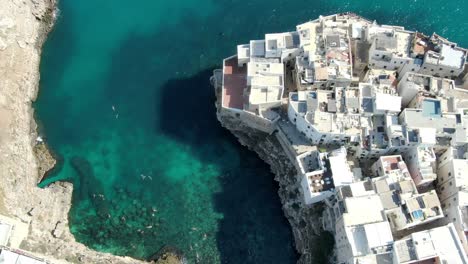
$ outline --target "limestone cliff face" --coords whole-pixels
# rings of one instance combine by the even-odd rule
[[[33,117],[32,101],[37,97],[39,78],[39,67],[41,48],[55,20],[55,11],[56,0],[1,0],[0,5],[0,154],[0,214],[8,216],[29,224],[26,238],[19,247],[47,260],[51,263],[145,263],[135,259],[113,256],[109,254],[97,252],[89,249],[83,244],[76,242],[68,227],[68,212],[71,205],[72,185],[68,183],[56,183],[44,189],[38,188],[37,184],[44,172],[48,171],[55,163],[46,146],[37,139],[36,124]]]
[[[300,185],[300,181],[297,177],[297,172],[295,167],[287,156],[280,143],[274,133],[272,135],[261,132],[248,126],[234,115],[224,112],[220,105],[220,88],[214,83],[217,97],[216,108],[217,106],[217,116],[222,126],[229,130],[238,140],[240,144],[257,153],[262,160],[269,164],[272,172],[275,176],[275,180],[279,183],[279,189],[278,194],[282,202],[283,210],[286,217],[291,225],[294,237],[295,246],[300,255],[299,263],[314,263],[314,252],[317,247],[318,234],[320,233],[320,217],[322,209],[320,205],[312,207],[308,207],[304,205]]]

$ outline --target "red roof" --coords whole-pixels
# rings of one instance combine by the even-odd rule
[[[233,57],[225,61],[224,70],[223,97],[223,101],[222,103],[223,107],[240,109],[243,110],[243,92],[246,85],[246,67],[239,67],[237,61],[237,57]]]

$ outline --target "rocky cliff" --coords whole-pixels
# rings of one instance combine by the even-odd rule
[[[251,128],[234,116],[228,114],[224,114],[220,104],[220,86],[216,87],[215,81],[214,83],[217,100],[216,104],[217,110],[217,116],[222,126],[229,130],[238,140],[240,144],[257,153],[259,157],[269,165],[279,185],[279,189],[278,194],[281,200],[284,213],[292,228],[296,250],[300,253],[299,264],[322,263],[328,262],[331,247],[322,242],[323,236],[321,229],[321,223],[322,203],[312,207],[304,205],[301,189],[300,180],[297,176],[297,171],[295,167],[288,157],[274,133],[270,135]],[[327,237],[324,239],[329,241],[330,239]]]

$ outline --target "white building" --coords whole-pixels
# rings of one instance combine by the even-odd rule
[[[457,238],[456,231],[452,224],[414,233],[406,238],[394,242],[393,247],[393,263],[396,264],[424,263],[431,263],[464,264],[468,263],[467,257],[460,242]]]
[[[300,169],[299,169],[301,181],[301,185],[303,192],[305,205],[308,205],[319,202],[333,195],[334,189],[331,170],[328,162],[326,153],[321,153],[318,151],[309,151],[297,156],[296,161]]]
[[[354,142],[359,143],[360,134],[360,127],[367,123],[367,117],[362,117],[358,114],[345,114],[342,109],[345,105],[341,105],[341,101],[331,99],[333,91],[328,91],[318,90],[316,91],[300,91],[296,93],[290,93],[289,97],[288,114],[289,120],[296,125],[298,131],[304,134],[314,145],[339,144]],[[336,113],[339,109],[342,113]]]
[[[426,186],[431,183],[437,178],[436,171],[436,156],[432,147],[417,146],[415,147],[411,147],[404,155],[412,178],[415,183],[418,187]]]
[[[402,98],[402,106],[406,108],[409,104],[415,97],[419,93],[423,93],[429,95],[438,96],[442,96],[445,90],[453,89],[455,86],[453,80],[436,77],[430,75],[426,75],[412,72],[408,72],[401,76],[397,86],[398,93]]]
[[[280,106],[284,90],[284,65],[283,63],[267,61],[251,61],[247,63],[247,81],[248,99],[248,110],[252,112],[257,113],[272,108]]]
[[[281,33],[265,34],[265,58],[278,58],[281,62],[285,62],[294,58],[299,54],[299,36],[297,32],[284,32],[286,33]]]
[[[414,58],[410,57],[410,50],[411,42],[414,36],[413,32],[404,30],[402,27],[385,26],[371,25],[367,28],[368,36],[368,40],[371,44],[369,51],[369,67],[373,68],[393,70],[398,70],[407,64],[414,64]]]
[[[423,62],[421,66],[420,73],[447,78],[456,78],[463,72],[466,61],[467,51],[457,46],[457,44],[449,41],[435,34],[429,39],[422,40],[427,48],[428,49],[424,55]]]
[[[250,60],[251,55],[250,54],[250,45],[248,44],[242,44],[237,46],[237,54],[238,66],[241,67],[248,63]]]
[[[414,227],[420,225],[429,223],[444,217],[438,197],[435,191],[432,191],[420,194],[409,193],[406,197],[400,194],[399,200],[400,206],[384,211],[390,224],[392,230],[396,235],[400,232]]]
[[[432,191],[420,194],[418,192],[405,163],[400,155],[394,155],[392,156],[382,156],[372,165],[371,169],[374,174],[380,176],[372,179],[373,186],[375,191],[380,197],[385,213],[386,217],[390,224],[393,234],[400,234],[401,231],[434,221],[443,217],[442,209],[439,200],[435,191]]]
[[[388,155],[386,156],[381,156],[371,167],[371,171],[376,176],[390,176],[393,178],[411,178],[406,165],[401,155]]]
[[[300,45],[303,51],[296,59],[297,78],[299,83],[305,88],[318,88],[348,86],[352,79],[352,63],[351,44],[349,36],[349,29],[351,24],[356,21],[352,17],[336,16],[322,17],[316,20],[301,24],[297,26],[297,32],[299,33]]]
[[[459,148],[450,148],[438,159],[437,182],[437,189],[445,216],[444,223],[452,223],[457,231],[460,240],[466,252],[468,253],[468,241],[467,237],[468,233],[468,179],[466,175],[468,171],[468,164],[466,146]]]
[[[3,221],[0,221],[0,246],[7,246],[8,242],[9,242],[13,227],[11,224]]]
[[[391,248],[393,243],[393,239],[391,229],[382,212],[383,208],[378,195],[373,194],[362,196],[345,198],[342,203],[343,212],[341,216],[337,217],[335,232],[335,240],[338,263],[360,263],[358,259],[375,258],[378,254],[380,258],[391,262]]]
[[[458,78],[462,73],[465,66],[467,55],[467,50],[458,47],[456,43],[450,42],[434,33],[430,38],[420,33],[404,30],[404,28],[395,26],[381,26],[373,24],[363,27],[367,41],[371,45],[369,49],[369,67],[373,68],[394,70],[399,72],[400,76],[411,72],[446,78]]]
[[[333,195],[336,187],[338,187],[350,184],[355,181],[355,176],[351,170],[347,160],[347,154],[346,149],[343,147],[329,153],[320,153],[317,151],[309,151],[297,156],[297,162],[299,169],[302,189],[304,194],[305,204],[308,205],[322,201]]]
[[[0,248],[0,263],[11,264],[46,264],[47,262],[39,258],[37,258],[25,252],[23,252],[19,250],[12,250],[5,248]]]

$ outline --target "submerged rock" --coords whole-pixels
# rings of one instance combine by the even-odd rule
[[[53,170],[56,165],[58,160],[60,161],[61,158],[51,152],[43,141],[39,141],[34,145],[33,150],[35,156],[37,160],[38,165],[37,168],[39,177],[38,182],[42,182],[49,174]]]
[[[91,199],[96,209],[102,213],[100,214],[107,215],[108,211],[108,203],[104,194],[102,184],[96,177],[94,173],[93,168],[90,162],[86,159],[82,157],[78,156],[73,156],[70,161],[72,167],[77,173],[79,177],[80,191],[80,199]]]
[[[157,264],[184,264],[188,263],[182,252],[178,249],[174,247],[170,246],[164,246],[164,247],[160,249],[158,253],[155,254],[149,258],[149,261],[152,261]]]

